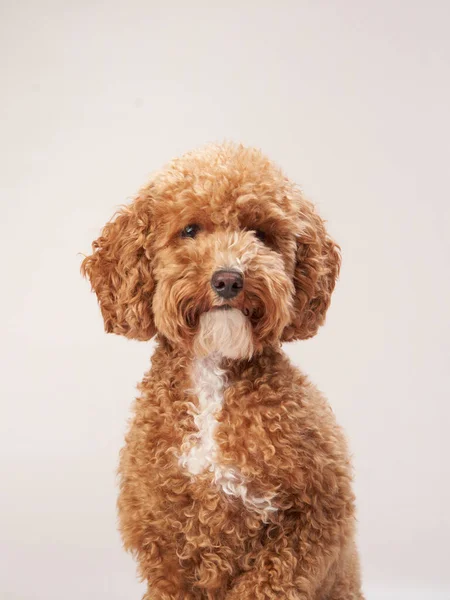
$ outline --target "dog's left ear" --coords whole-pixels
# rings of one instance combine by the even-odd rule
[[[323,221],[315,211],[313,205],[300,196],[299,232],[297,240],[296,263],[294,275],[295,293],[292,322],[284,329],[282,341],[292,341],[298,339],[307,339],[315,335],[319,327],[324,323],[326,314],[340,269],[341,261],[339,246],[328,236]]]
[[[134,202],[120,210],[110,222],[106,224],[99,238],[92,243],[93,254],[85,258],[81,267],[82,274],[88,277],[97,296],[103,317],[106,331],[139,340],[148,340],[156,334],[153,316],[152,305],[154,286],[152,272],[151,249],[149,243],[149,234],[151,226],[151,210],[152,202],[148,193],[142,193]]]

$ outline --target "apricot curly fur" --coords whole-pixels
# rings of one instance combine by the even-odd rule
[[[358,558],[355,543],[355,516],[351,469],[345,439],[326,400],[299,370],[295,368],[281,350],[281,341],[310,338],[323,323],[340,267],[339,249],[326,233],[324,223],[294,184],[259,151],[231,144],[212,145],[175,160],[151,179],[130,206],[123,208],[104,229],[82,267],[98,297],[107,331],[144,341],[157,335],[151,368],[140,384],[132,421],[120,459],[119,519],[124,546],[136,556],[141,577],[149,583],[145,600],[357,600],[362,599]],[[245,274],[244,291],[228,302],[231,308],[247,315],[251,325],[253,356],[219,361],[226,385],[214,435],[221,467],[240,474],[249,496],[269,498],[276,508],[263,514],[245,504],[245,498],[223,492],[209,468],[194,476],[180,465],[180,450],[196,429],[192,408],[199,405],[193,389],[192,368],[196,360],[194,344],[203,314],[221,305],[209,282],[214,270],[233,265]],[[185,226],[194,222],[200,229],[194,240],[179,236]],[[255,230],[265,231],[264,243],[256,236]]]

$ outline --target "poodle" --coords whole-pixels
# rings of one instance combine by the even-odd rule
[[[351,468],[345,439],[325,398],[282,352],[281,343],[313,337],[324,321],[340,266],[340,253],[310,201],[258,150],[228,143],[206,147],[178,158],[152,177],[148,185],[106,225],[81,266],[98,298],[106,331],[139,340],[156,339],[151,368],[142,381],[120,461],[119,522],[125,548],[135,555],[141,577],[148,585],[144,600],[234,600],[275,599],[298,600],[362,600],[359,563],[355,542],[355,515]]]

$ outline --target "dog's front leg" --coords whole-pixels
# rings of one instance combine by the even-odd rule
[[[147,581],[148,589],[143,600],[198,600],[200,596],[190,590],[183,571],[181,569],[175,551],[170,544],[165,542],[161,543],[151,542],[144,545],[135,555],[138,561],[138,567],[141,577]]]
[[[227,595],[225,600],[318,600],[321,587],[340,554],[342,541],[353,526],[352,518],[344,518],[338,521],[331,517],[327,518],[323,507],[317,506],[315,508],[303,506],[302,510],[280,522],[275,539],[268,539],[257,555],[251,558],[252,568],[240,575]]]
[[[192,594],[186,590],[176,591],[167,586],[167,581],[162,586],[155,582],[148,584],[148,589],[142,600],[199,600],[200,596]]]
[[[120,526],[124,547],[132,553],[138,564],[138,568],[141,578],[148,582],[148,590],[143,600],[193,600],[197,597],[192,594],[187,582],[185,573],[180,564],[174,542],[170,535],[164,522],[159,519],[159,513],[153,509],[150,496],[139,495],[136,487],[131,479],[123,477],[118,505],[119,509]]]
[[[296,583],[297,557],[290,547],[278,548],[274,545],[262,550],[258,556],[253,568],[240,576],[226,596],[226,600],[272,600],[276,599],[291,600],[308,600],[312,597],[308,590],[311,586],[304,585],[305,593],[301,593]]]

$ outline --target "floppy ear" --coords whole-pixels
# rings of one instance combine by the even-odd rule
[[[313,205],[309,202],[301,198],[300,225],[301,229],[297,240],[296,263],[294,275],[295,293],[292,322],[284,330],[282,340],[287,341],[310,338],[316,334],[319,327],[324,323],[326,314],[340,269],[341,261],[339,246],[328,236],[323,221],[315,212]]]
[[[152,304],[154,285],[152,274],[151,255],[148,236],[150,230],[151,208],[151,200],[147,197],[138,197],[131,205],[120,210],[110,222],[106,224],[99,238],[92,243],[93,254],[85,258],[81,267],[82,274],[88,277],[97,296],[105,324],[105,331],[140,340],[149,340],[156,333],[153,319]]]

